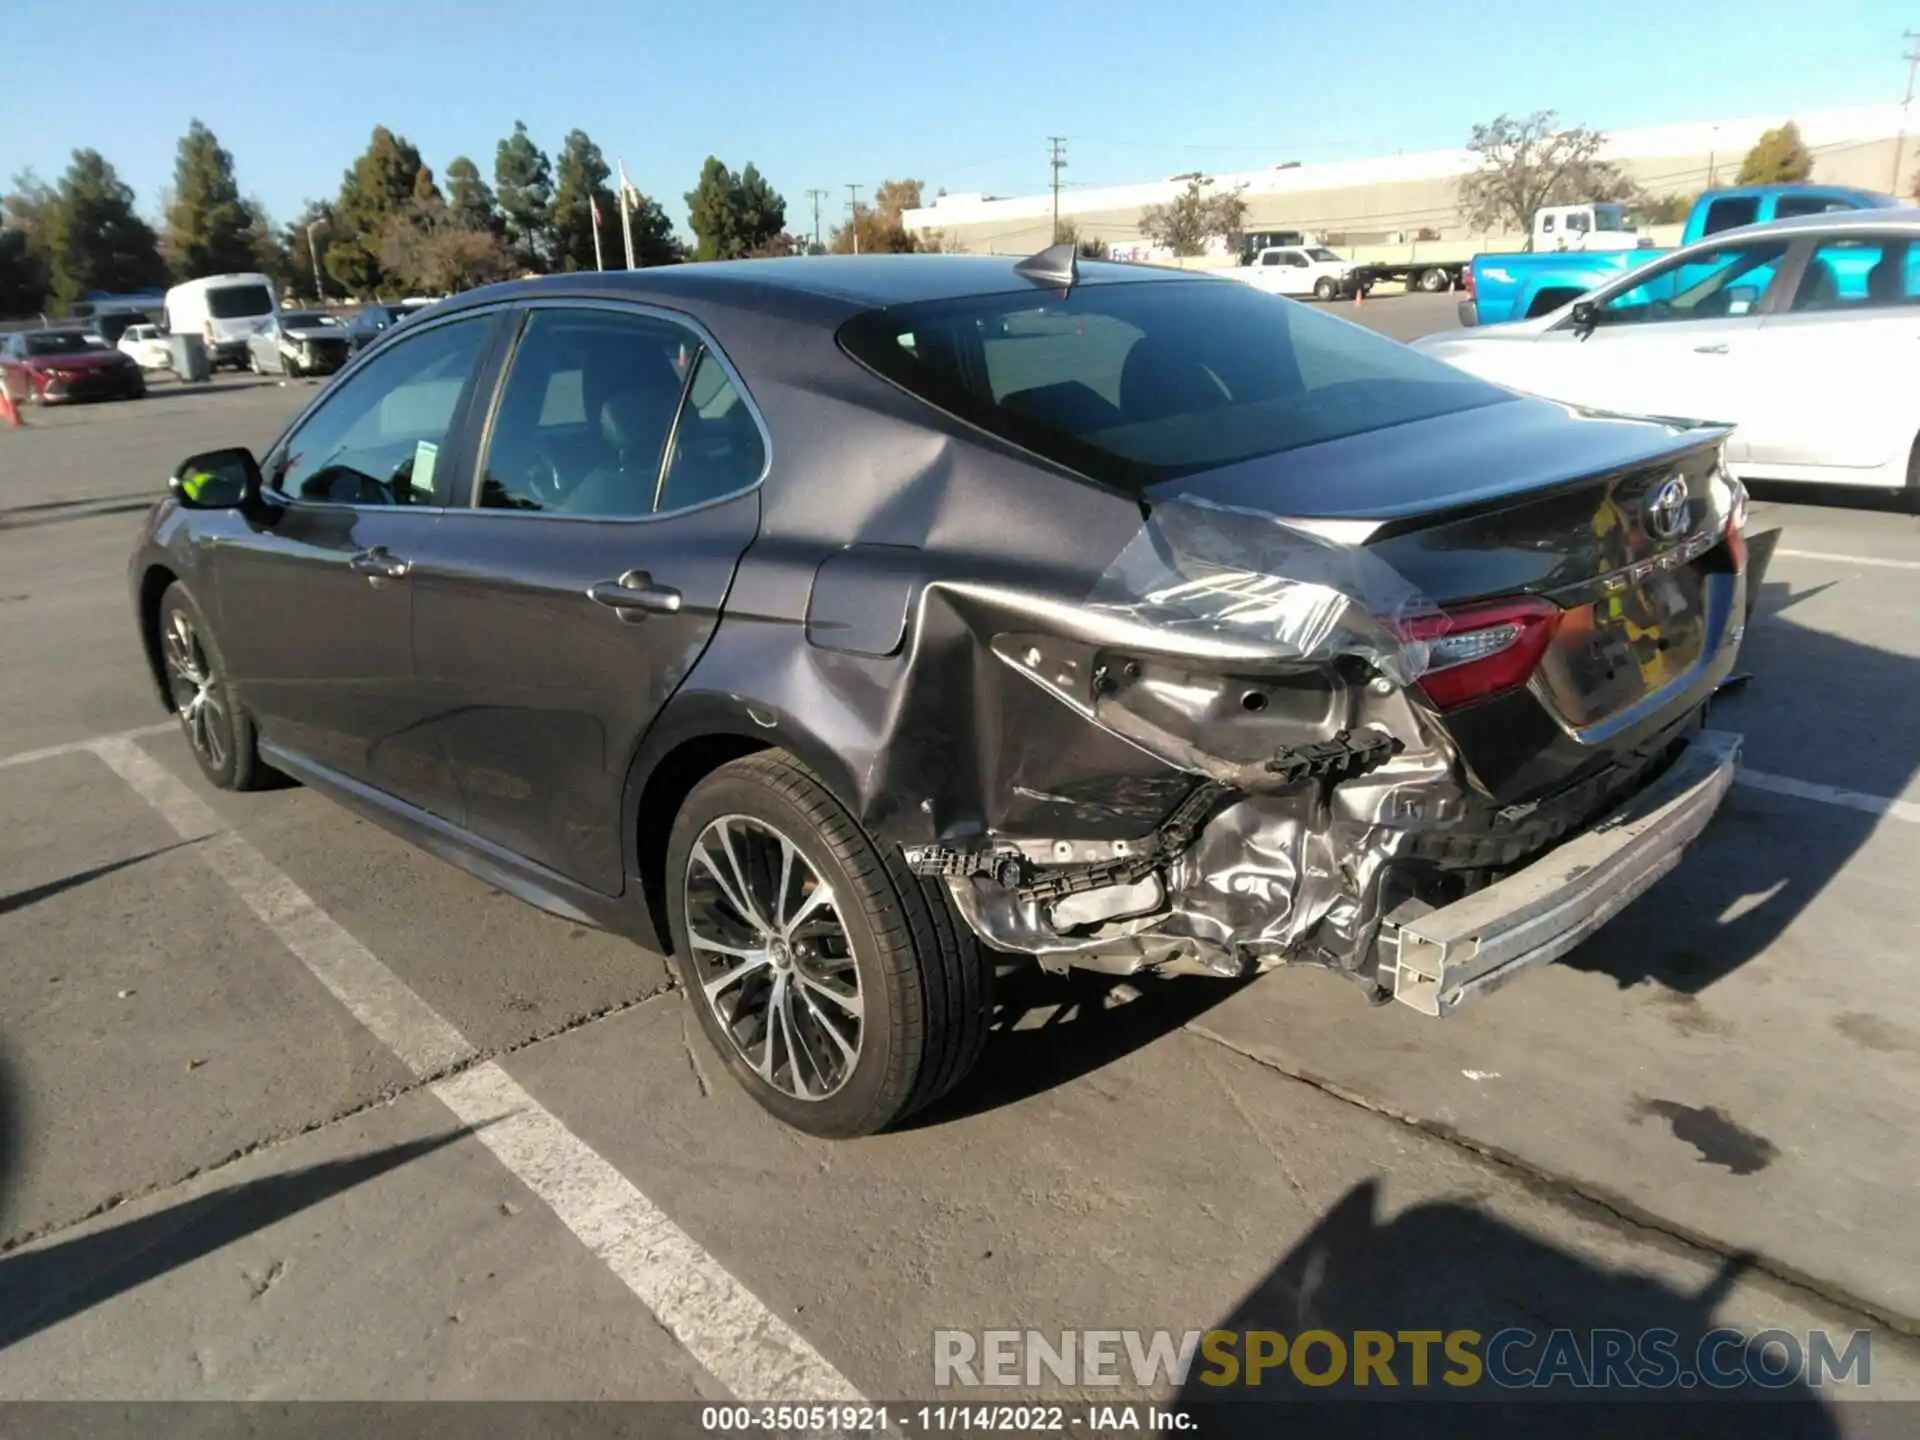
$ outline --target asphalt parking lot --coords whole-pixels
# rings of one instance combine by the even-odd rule
[[[1477,1329],[1873,1330],[1872,1387],[1806,1396],[1843,1431],[1871,1424],[1853,1396],[1920,1398],[1920,1161],[1920,1002],[1913,984],[1920,829],[1920,521],[1889,508],[1763,500],[1756,521],[1785,528],[1745,654],[1752,682],[1720,703],[1715,724],[1747,734],[1745,779],[1688,863],[1576,954],[1444,1022],[1366,1004],[1355,986],[1319,971],[1280,971],[1249,984],[1014,981],[1003,988],[999,1030],[972,1085],[907,1132],[849,1144],[807,1139],[766,1119],[707,1054],[660,957],[532,910],[295,786],[237,798],[207,789],[148,685],[122,573],[132,534],[176,458],[225,443],[267,444],[313,389],[227,379],[130,403],[48,412],[0,438],[0,1008],[0,1398],[932,1399],[936,1330]],[[1453,296],[1382,296],[1346,313],[1402,338],[1452,324]]]

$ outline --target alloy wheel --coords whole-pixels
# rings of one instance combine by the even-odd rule
[[[162,635],[164,659],[170,695],[191,746],[210,769],[219,772],[226,764],[229,752],[228,717],[213,666],[195,630],[191,617],[184,610],[174,610],[165,618]]]
[[[703,998],[740,1055],[763,1083],[804,1102],[825,1100],[844,1085],[858,1064],[864,1030],[863,998],[856,961],[831,888],[790,837],[765,821],[737,814],[723,816],[709,823],[692,846],[683,881],[688,942]]]

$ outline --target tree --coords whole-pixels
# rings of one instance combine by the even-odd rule
[[[1111,255],[1107,241],[1098,237],[1081,237],[1075,220],[1068,218],[1060,221],[1056,231],[1057,237],[1054,243],[1073,243],[1080,258],[1106,260]]]
[[[750,163],[736,175],[717,157],[708,156],[695,189],[685,194],[696,242],[695,259],[712,260],[744,258],[764,250],[774,237],[784,231],[786,215],[785,200]]]
[[[438,201],[444,198],[435,181],[431,168],[423,163],[416,172],[411,197],[416,201]]]
[[[554,182],[549,208],[548,228],[552,238],[554,264],[568,272],[594,268],[596,259],[594,209],[596,203],[599,211],[598,241],[604,261],[619,269],[624,263],[618,211],[606,182],[611,172],[598,145],[582,130],[576,129],[567,134],[554,169]]]
[[[1742,160],[1736,183],[1743,185],[1798,182],[1810,179],[1813,169],[1813,158],[1803,142],[1796,124],[1789,120],[1784,125],[1764,132]]]
[[[1210,238],[1229,242],[1243,230],[1247,202],[1239,189],[1215,192],[1212,177],[1190,174],[1185,189],[1171,201],[1143,207],[1139,224],[1142,235],[1154,243],[1172,249],[1176,255],[1189,256],[1201,254]]]
[[[501,234],[504,229],[494,193],[482,178],[475,163],[465,156],[458,156],[447,167],[447,202],[458,222],[466,229]]]
[[[549,210],[553,193],[553,176],[549,159],[528,136],[524,123],[516,120],[513,134],[499,142],[496,150],[494,180],[496,198],[504,220],[506,238],[523,268],[546,269],[551,253]]]
[[[1655,225],[1665,225],[1685,222],[1697,198],[1681,191],[1650,198],[1642,205],[1641,213],[1646,222]]]
[[[165,208],[166,252],[179,279],[252,270],[258,262],[253,213],[239,195],[232,158],[209,128],[196,118],[179,142],[171,198]]]
[[[377,255],[387,220],[404,212],[415,199],[423,164],[417,148],[382,125],[374,127],[368,148],[345,174],[333,215],[331,243],[324,263],[329,274],[351,295],[365,297],[377,294],[386,280]]]
[[[133,192],[95,149],[78,149],[61,181],[48,230],[52,294],[63,308],[89,292],[134,293],[160,288],[166,282],[166,269],[153,228],[135,212]]]
[[[30,169],[14,177],[11,190],[0,198],[0,317],[36,314],[45,306],[50,290],[51,273],[50,230],[53,213],[58,204],[58,194]]]
[[[874,189],[874,204],[869,207],[858,207],[853,218],[832,230],[827,248],[832,253],[859,253],[866,254],[936,252],[942,248],[938,232],[917,233],[906,229],[903,212],[920,207],[923,185],[920,180],[882,180]]]
[[[413,200],[405,210],[387,219],[380,238],[377,257],[384,270],[415,292],[436,295],[451,293],[510,278],[517,270],[516,260],[502,240],[490,231],[464,225],[454,210],[437,195]]]
[[[1520,119],[1503,114],[1473,128],[1467,147],[1477,158],[1477,168],[1458,182],[1459,202],[1471,228],[1480,233],[1507,229],[1530,230],[1534,213],[1543,206],[1598,201],[1634,202],[1639,188],[1616,166],[1599,158],[1606,141],[1603,133],[1581,126],[1558,128],[1554,111],[1542,111]]]
[[[904,211],[922,208],[923,181],[915,179],[884,180],[876,188],[873,201],[873,209],[887,227],[904,229]]]
[[[247,197],[246,204],[252,218],[247,237],[252,265],[239,268],[251,268],[269,276],[278,292],[289,288],[300,273],[300,262],[304,260],[304,253],[297,258],[281,234],[276,231],[260,201],[254,197]]]

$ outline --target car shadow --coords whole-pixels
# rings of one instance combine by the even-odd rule
[[[472,1127],[460,1127],[426,1137],[231,1185],[126,1221],[63,1240],[0,1255],[0,1351],[309,1208],[440,1149],[472,1132]],[[29,1121],[19,1076],[0,1050],[0,1238],[14,1233],[12,1196]]]
[[[1913,658],[1793,621],[1792,611],[1831,587],[1766,583],[1741,658],[1751,682],[1715,701],[1708,724],[1747,734],[1743,775],[1683,864],[1561,963],[1614,978],[1623,989],[1651,982],[1686,997],[1698,994],[1769,949],[1817,896],[1836,880],[1882,824],[1881,814],[1845,805],[1775,797],[1764,792],[1771,769],[1792,766],[1793,781],[1821,782],[1869,796],[1900,797],[1920,767],[1920,733],[1907,720],[1920,670]]]
[[[1259,1284],[1209,1329],[1284,1337],[1285,1351],[1270,1337],[1261,1343],[1271,1363],[1248,1376],[1254,1343],[1243,1333],[1226,1352],[1238,1362],[1232,1370],[1198,1352],[1174,1403],[1195,1408],[1196,1429],[1210,1436],[1273,1436],[1295,1421],[1318,1435],[1584,1436],[1657,1434],[1824,1437],[1841,1434],[1833,1410],[1804,1380],[1801,1366],[1762,1386],[1745,1377],[1786,1370],[1791,1350],[1719,1329],[1715,1313],[1748,1264],[1736,1257],[1696,1291],[1684,1291],[1650,1274],[1606,1269],[1471,1204],[1450,1200],[1424,1202],[1387,1219],[1376,1180],[1367,1180],[1347,1192]],[[1375,1332],[1367,1343],[1382,1363],[1357,1384],[1358,1332]],[[1429,1332],[1425,1385],[1416,1370],[1417,1332]],[[1845,1358],[1852,1331],[1828,1336],[1835,1357]],[[1813,1345],[1801,1334],[1792,1344],[1810,1364]],[[1658,1376],[1663,1350],[1672,1359],[1668,1376]],[[1312,1330],[1323,1333],[1302,1350],[1298,1339]]]
[[[1745,483],[1751,497],[1755,501],[1881,513],[1908,514],[1920,513],[1920,495],[1901,490],[1866,489],[1854,486],[1809,484],[1798,482],[1754,480]]]
[[[1075,971],[1063,976],[1049,974],[1029,959],[1019,959],[1002,966],[996,980],[991,1030],[984,1053],[965,1084],[937,1104],[910,1118],[903,1129],[937,1126],[1019,1102],[1092,1073],[1178,1029],[1231,998],[1256,978],[1232,979],[1144,974],[1125,978]]]

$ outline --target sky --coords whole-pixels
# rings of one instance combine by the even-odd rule
[[[1334,3],[1130,4],[1122,0],[971,0],[965,5],[865,0],[628,0],[321,0],[242,5],[125,0],[4,0],[0,53],[33,61],[0,65],[0,188],[28,167],[54,182],[77,146],[100,149],[153,216],[190,119],[204,120],[234,157],[240,186],[284,223],[309,199],[330,196],[378,123],[413,141],[438,176],[463,153],[490,179],[495,146],[518,118],[551,155],[571,128],[581,128],[686,230],[685,196],[710,153],[738,170],[751,160],[787,198],[789,230],[812,232],[810,189],[824,189],[822,229],[846,214],[847,186],[909,176],[958,193],[1036,194],[1049,184],[1047,136],[1066,135],[1066,185],[1123,184],[1197,169],[1217,171],[1455,147],[1492,114],[1554,109],[1564,121],[1608,129],[1900,101],[1908,85],[1902,33],[1920,12],[1887,0],[1612,1],[1603,6],[1488,0],[1371,0],[1363,9]]]

